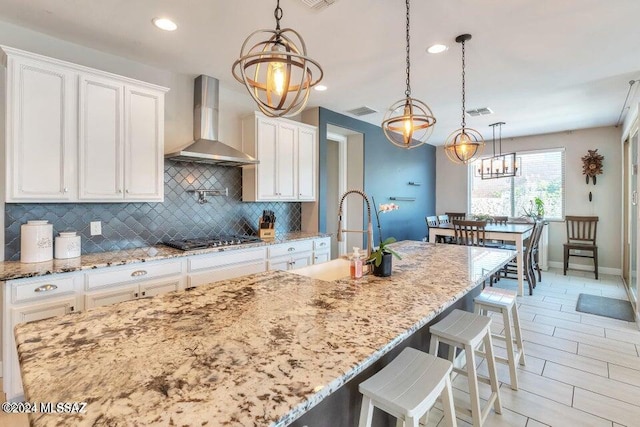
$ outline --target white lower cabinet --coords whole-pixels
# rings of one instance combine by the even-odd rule
[[[313,264],[318,264],[329,261],[331,258],[331,241],[330,237],[326,237],[322,238],[314,239],[314,248],[313,246],[314,253]]]
[[[85,309],[89,309],[97,307],[115,304],[121,302],[140,298],[151,297],[173,291],[179,290],[182,286],[183,278],[180,276],[171,279],[159,280],[124,286],[120,286],[116,289],[112,289],[101,291],[87,292],[85,295]]]
[[[23,394],[16,345],[13,331],[16,325],[82,311],[83,307],[79,293],[82,287],[82,273],[67,273],[54,276],[14,280],[2,283],[3,287],[3,338],[2,343],[3,389],[7,400],[20,400]]]
[[[268,246],[268,270],[289,270],[302,267],[313,264],[313,240],[305,240],[279,244]]]

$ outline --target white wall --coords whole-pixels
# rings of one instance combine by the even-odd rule
[[[527,151],[539,149],[565,147],[566,151],[565,213],[569,215],[597,215],[600,219],[598,226],[599,267],[621,270],[622,265],[621,244],[620,246],[622,214],[621,210],[622,198],[621,180],[622,174],[622,152],[620,144],[621,129],[613,126],[508,139],[502,139],[502,152]],[[451,163],[447,158],[442,147],[438,147],[436,158],[436,213],[442,213],[446,211],[468,211],[467,202],[467,167]],[[587,154],[587,149],[598,149],[598,153],[604,156],[603,175],[598,176],[596,185],[586,184],[582,171],[581,157]],[[564,222],[552,222],[549,229],[549,262],[563,262],[563,244],[566,240],[566,227]],[[591,190],[594,202],[589,202],[588,195]],[[571,258],[571,262],[580,263],[580,259]],[[485,150],[491,150],[490,140]]]

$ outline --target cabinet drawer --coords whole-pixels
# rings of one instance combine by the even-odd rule
[[[59,277],[24,281],[24,282],[11,283],[12,291],[12,302],[16,303],[41,299],[68,294],[73,294],[75,290],[74,282],[74,278],[79,276],[68,276],[61,278]]]
[[[140,281],[181,274],[182,272],[182,260],[174,260],[176,261],[153,263],[138,263],[122,267],[111,267],[92,272],[86,274],[86,286],[87,290],[120,284],[131,283]]]
[[[227,265],[260,261],[264,262],[266,255],[266,251],[264,247],[245,250],[234,250],[190,257],[188,259],[188,271],[191,272],[200,270],[226,266]]]
[[[314,241],[314,250],[317,251],[329,250],[331,245],[331,241],[330,237],[324,237],[326,238],[316,239]]]
[[[281,244],[275,245],[269,247],[269,258],[287,255],[292,255],[299,252],[312,251],[313,247],[313,240],[305,240],[303,241],[299,241]]]

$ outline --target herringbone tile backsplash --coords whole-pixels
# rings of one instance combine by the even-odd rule
[[[242,168],[165,161],[165,203],[89,203],[5,204],[5,260],[20,260],[20,226],[29,220],[44,219],[53,224],[54,236],[61,231],[77,231],[81,235],[82,253],[90,253],[142,247],[173,239],[209,237],[221,234],[256,234],[257,222],[263,210],[275,211],[277,233],[301,230],[301,203],[281,202],[257,203],[241,202]],[[216,189],[228,188],[229,196],[207,196],[208,203],[199,205],[197,195],[186,191],[195,188]],[[102,236],[90,236],[90,221],[102,221]]]

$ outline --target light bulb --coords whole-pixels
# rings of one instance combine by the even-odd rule
[[[412,133],[413,129],[412,121],[409,119],[405,119],[404,122],[404,132],[405,136],[409,135]]]
[[[270,62],[269,66],[269,70],[271,86],[276,93],[280,96],[284,93],[284,89],[286,77],[284,66],[281,62]]]
[[[405,102],[403,117],[404,115],[403,126],[403,135],[404,143],[407,145],[411,144],[413,133],[412,109],[409,101]]]

